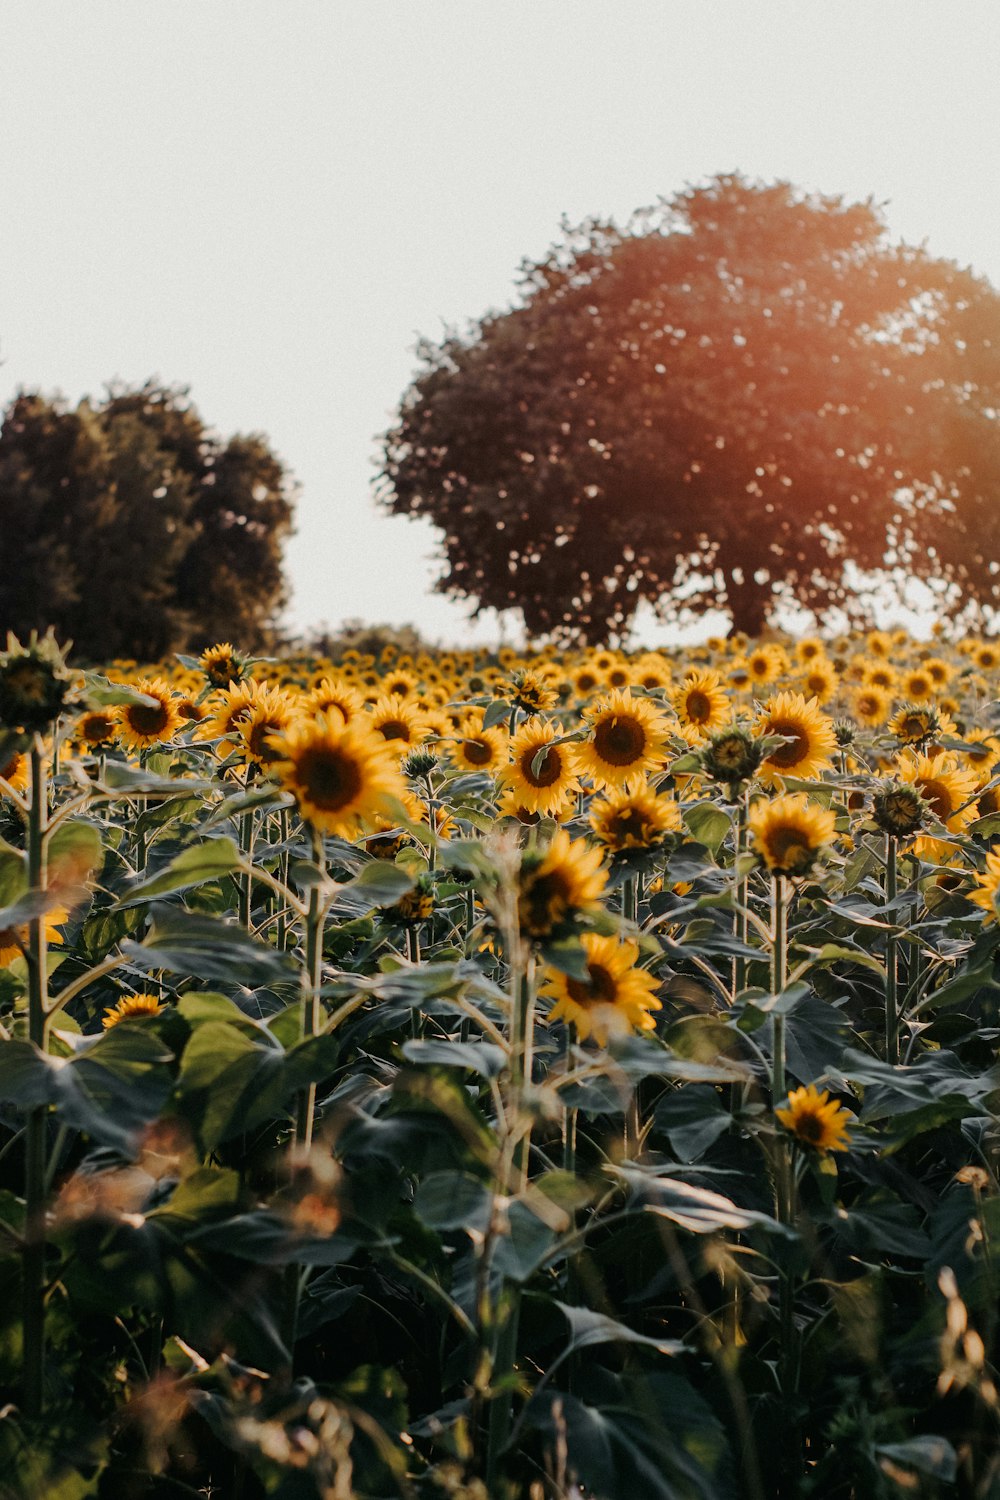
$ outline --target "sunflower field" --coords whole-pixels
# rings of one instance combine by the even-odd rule
[[[167,662],[75,670],[52,638],[8,641],[0,671],[0,1496],[37,1500],[201,1496],[224,1500],[467,1497],[471,1500],[745,1500],[1000,1495],[1000,1065],[1000,643],[876,632],[827,640],[718,640],[680,652],[458,653],[249,660],[228,644]]]

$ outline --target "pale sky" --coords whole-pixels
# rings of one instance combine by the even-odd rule
[[[984,272],[1000,285],[1000,2],[990,0],[542,0],[35,0],[0,0],[0,402],[21,387],[96,396],[113,377],[187,384],[204,418],[223,432],[262,430],[301,482],[296,534],[286,556],[294,591],[288,621],[300,627],[352,617],[415,624],[430,638],[469,641],[468,610],[432,594],[434,535],[429,527],[379,515],[370,496],[377,442],[415,368],[415,338],[510,302],[520,258],[545,253],[562,216],[626,215],[688,184],[729,169],[856,199],[887,200],[892,233]],[[476,627],[477,639],[496,638],[495,617]],[[0,533],[0,556],[15,566],[11,540]]]

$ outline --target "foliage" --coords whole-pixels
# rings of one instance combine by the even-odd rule
[[[52,627],[74,642],[77,659],[97,661],[118,655],[158,656],[175,649],[200,649],[230,630],[251,647],[260,646],[284,597],[280,547],[292,524],[292,489],[284,467],[259,434],[222,439],[207,428],[184,391],[148,383],[138,390],[113,385],[101,402],[83,401],[71,409],[60,399],[21,392],[5,410],[0,428],[0,497],[4,531],[17,549],[17,567],[6,568],[0,583],[0,634]]]
[[[777,602],[793,600],[821,614],[834,604],[862,623],[866,601],[853,592],[844,564],[888,572],[886,583],[899,592],[914,575],[965,602],[995,608],[999,585],[983,538],[991,534],[1000,452],[995,415],[1000,377],[1000,299],[987,281],[919,249],[890,244],[877,206],[802,195],[785,182],[766,186],[725,175],[634,215],[624,228],[597,218],[569,227],[541,260],[522,263],[519,305],[419,346],[420,368],[386,442],[380,490],[393,513],[429,518],[441,531],[442,591],[485,607],[520,609],[530,635],[596,642],[623,635],[641,599],[671,620],[718,605],[731,611],[735,629],[757,634]]]
[[[998,1105],[1000,855],[987,853],[1000,831],[1000,648],[978,639],[930,646],[878,635],[737,654],[723,643],[687,654],[386,654],[386,660],[247,662],[244,683],[221,690],[193,658],[156,667],[189,716],[164,715],[160,741],[129,752],[128,715],[159,707],[139,672],[109,666],[38,708],[33,732],[0,726],[0,1496],[122,1500],[208,1492],[247,1499],[654,1497],[660,1500],[993,1496],[1000,1481]],[[324,715],[324,743],[337,750],[334,697],[351,723],[340,748],[367,743],[386,689],[394,692],[393,773],[358,756],[385,814],[355,842],[304,823],[279,762],[259,758],[260,714]],[[867,727],[852,713],[873,672],[924,707]],[[22,690],[41,660],[60,670],[53,643],[11,643],[3,667]],[[916,788],[917,820],[886,833],[886,785]],[[296,766],[312,795],[336,801],[331,759]],[[553,732],[524,754],[511,800],[508,756],[539,723]],[[773,733],[755,693],[781,696],[786,733]],[[477,770],[467,751],[497,741],[500,767]],[[116,734],[88,744],[87,720],[110,712]],[[648,777],[628,773],[644,756],[639,730],[659,749]],[[693,723],[697,694],[721,724],[710,731]],[[827,703],[804,697],[813,676],[827,681]],[[907,748],[913,717],[927,725],[922,746]]]

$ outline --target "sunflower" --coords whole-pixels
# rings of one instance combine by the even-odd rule
[[[26,790],[30,779],[30,760],[28,755],[21,751],[16,750],[0,764],[0,780],[4,781],[13,791],[18,792]]]
[[[530,716],[551,708],[556,704],[557,695],[541,672],[525,669],[513,673],[500,696],[508,698],[512,705]]]
[[[605,681],[604,674],[591,664],[587,663],[573,670],[570,676],[570,680],[573,691],[578,698],[587,699],[603,686]]]
[[[382,738],[398,756],[402,757],[413,746],[421,742],[428,735],[423,713],[413,704],[396,695],[392,696],[383,695],[378,698],[367,721],[368,727]]]
[[[815,697],[818,703],[822,705],[830,701],[836,694],[839,681],[837,671],[831,662],[824,657],[817,657],[811,661],[802,676],[802,682],[804,693]]]
[[[761,745],[743,726],[733,725],[711,734],[701,753],[701,762],[704,772],[714,780],[726,782],[733,786],[753,776],[759,767],[761,759]]]
[[[606,1045],[610,1036],[629,1035],[633,1030],[650,1031],[656,1027],[651,1011],[661,1009],[661,1003],[654,996],[659,984],[655,977],[637,965],[640,949],[633,941],[619,942],[613,937],[584,933],[581,938],[586,957],[588,980],[583,981],[549,967],[539,994],[555,1001],[549,1012],[548,1021],[562,1020],[573,1025],[581,1042],[591,1037],[600,1045]]]
[[[892,650],[892,639],[886,632],[875,630],[868,634],[866,642],[868,651],[873,657],[888,658]]]
[[[552,724],[538,719],[528,719],[510,742],[510,763],[500,774],[501,783],[511,794],[519,806],[542,815],[556,814],[579,790],[577,747],[572,744],[556,744],[557,734]]]
[[[784,1127],[793,1134],[800,1143],[822,1154],[849,1149],[847,1127],[852,1117],[850,1112],[829,1096],[828,1090],[818,1091],[814,1084],[794,1090],[788,1095],[788,1107],[775,1109],[775,1116]]]
[[[395,668],[384,676],[382,684],[384,693],[390,697],[406,698],[414,694],[418,685],[418,678],[410,671],[403,669]]]
[[[529,850],[523,853],[519,880],[518,917],[523,936],[538,942],[555,941],[571,933],[578,916],[583,914],[599,900],[607,881],[607,872],[602,866],[600,850],[588,847],[582,840],[572,841],[565,829],[558,829],[546,848]]]
[[[774,875],[800,876],[808,874],[820,853],[835,837],[835,813],[813,802],[803,793],[755,801],[750,810],[748,824],[755,851]]]
[[[887,688],[871,683],[857,688],[852,699],[852,713],[858,723],[869,728],[877,728],[884,724],[889,715],[891,700]]]
[[[113,742],[117,733],[117,725],[115,713],[110,710],[94,710],[83,714],[77,722],[75,728],[75,739],[80,748],[86,751],[93,750]]]
[[[817,637],[804,637],[795,645],[795,655],[798,662],[804,666],[810,665],[818,659],[822,659],[825,655],[824,643]]]
[[[986,911],[988,922],[1000,922],[1000,846],[996,846],[985,857],[986,868],[984,873],[977,875],[974,891],[969,896],[969,900]]]
[[[23,646],[12,634],[8,634],[6,651],[0,654],[0,725],[32,734],[45,731],[59,716],[68,703],[72,684],[71,674],[67,670],[63,656],[50,630],[40,641],[34,631],[27,645]]]
[[[830,765],[836,742],[832,720],[820,712],[816,697],[806,700],[800,693],[785,691],[771,698],[764,706],[756,727],[759,735],[782,735],[789,741],[771,752],[763,761],[758,774],[763,785],[774,788],[781,785],[782,777],[789,776],[810,779],[820,776]]]
[[[926,817],[927,807],[919,791],[913,784],[888,779],[877,786],[873,796],[872,813],[877,826],[885,833],[896,838],[908,838],[918,831]]]
[[[877,687],[890,694],[896,691],[898,680],[898,673],[888,662],[861,658],[861,684],[865,687]]]
[[[243,759],[261,766],[268,766],[277,758],[271,739],[289,729],[297,716],[298,704],[283,688],[264,688],[261,691],[254,705],[238,719],[235,726],[237,734],[236,747]]]
[[[731,709],[729,699],[718,673],[711,669],[690,671],[673,695],[673,704],[682,728],[693,728],[701,735],[708,734],[726,724],[731,719]]]
[[[959,834],[979,816],[975,800],[979,782],[976,774],[967,768],[960,768],[954,758],[944,751],[934,755],[918,754],[904,758],[897,767],[898,780],[918,790],[934,816],[953,834]],[[917,856],[932,862],[944,863],[954,853],[949,844],[930,835],[922,835],[915,841],[914,851]]]
[[[912,748],[924,745],[936,738],[956,733],[956,726],[950,717],[931,704],[925,705],[906,703],[889,720],[887,728],[902,744]]]
[[[758,687],[767,686],[776,681],[787,669],[788,663],[786,654],[782,648],[772,643],[767,643],[758,647],[747,656],[745,664],[751,682]]]
[[[206,649],[199,658],[199,665],[212,688],[223,689],[231,685],[236,685],[243,681],[247,674],[247,660],[238,653],[230,642],[216,644]]]
[[[903,673],[900,683],[900,691],[910,703],[920,705],[928,702],[935,696],[935,680],[929,672],[922,668],[914,668]]]
[[[680,807],[673,798],[658,795],[644,780],[629,787],[611,789],[600,799],[593,802],[590,808],[589,821],[595,837],[612,854],[627,851],[652,851],[660,848],[667,839],[682,828]]]
[[[620,786],[663,763],[669,738],[669,727],[666,719],[648,699],[633,699],[629,689],[614,691],[585,712],[584,719],[589,728],[586,739],[579,745],[577,755],[579,768],[599,787]]]
[[[634,665],[634,684],[649,691],[669,688],[671,683],[671,671],[667,662],[660,656],[653,654],[646,654]]]
[[[136,704],[122,704],[116,710],[119,740],[127,747],[140,750],[170,741],[176,734],[182,721],[172,691],[163,677],[143,678],[135,685],[136,691],[156,700],[154,705]]]
[[[391,800],[405,797],[406,788],[384,740],[357,722],[344,726],[337,714],[331,713],[297,721],[287,732],[275,738],[273,747],[279,757],[271,768],[283,786],[294,795],[301,815],[320,831],[350,839],[379,816],[392,817]]]
[[[991,672],[1000,667],[1000,646],[984,642],[980,642],[975,644],[970,653],[971,659],[981,672]]]
[[[463,771],[495,774],[503,762],[506,745],[506,734],[497,726],[483,728],[483,712],[481,710],[465,716],[460,722],[458,736],[449,737],[451,760]]]
[[[29,924],[25,923],[14,927],[0,928],[0,969],[6,968],[26,951],[29,939]],[[57,906],[49,909],[42,918],[46,942],[50,945],[61,945],[64,939],[61,929],[68,919],[70,913],[66,907]]]
[[[159,1014],[166,1008],[157,996],[150,994],[138,994],[122,998],[115,1006],[104,1009],[103,1026],[106,1031],[125,1020],[139,1019]]]
[[[313,715],[336,710],[345,724],[356,718],[363,710],[363,703],[360,695],[345,678],[324,674],[313,686],[303,701],[303,709],[306,714]]]

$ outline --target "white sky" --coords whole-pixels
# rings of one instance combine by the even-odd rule
[[[415,337],[509,302],[519,259],[544,253],[564,212],[575,220],[593,212],[618,216],[719,171],[736,170],[833,194],[887,201],[893,232],[1000,279],[1000,3],[996,0],[598,0],[48,0],[0,0],[0,402],[22,387],[97,395],[112,377],[187,384],[204,418],[224,432],[262,430],[302,482],[296,533],[287,556],[294,592],[289,622],[301,626],[351,617],[414,623],[433,639],[470,640],[466,608],[432,595],[434,535],[429,527],[379,515],[369,495],[376,443],[413,371]],[[480,640],[496,636],[493,619],[477,627]]]

